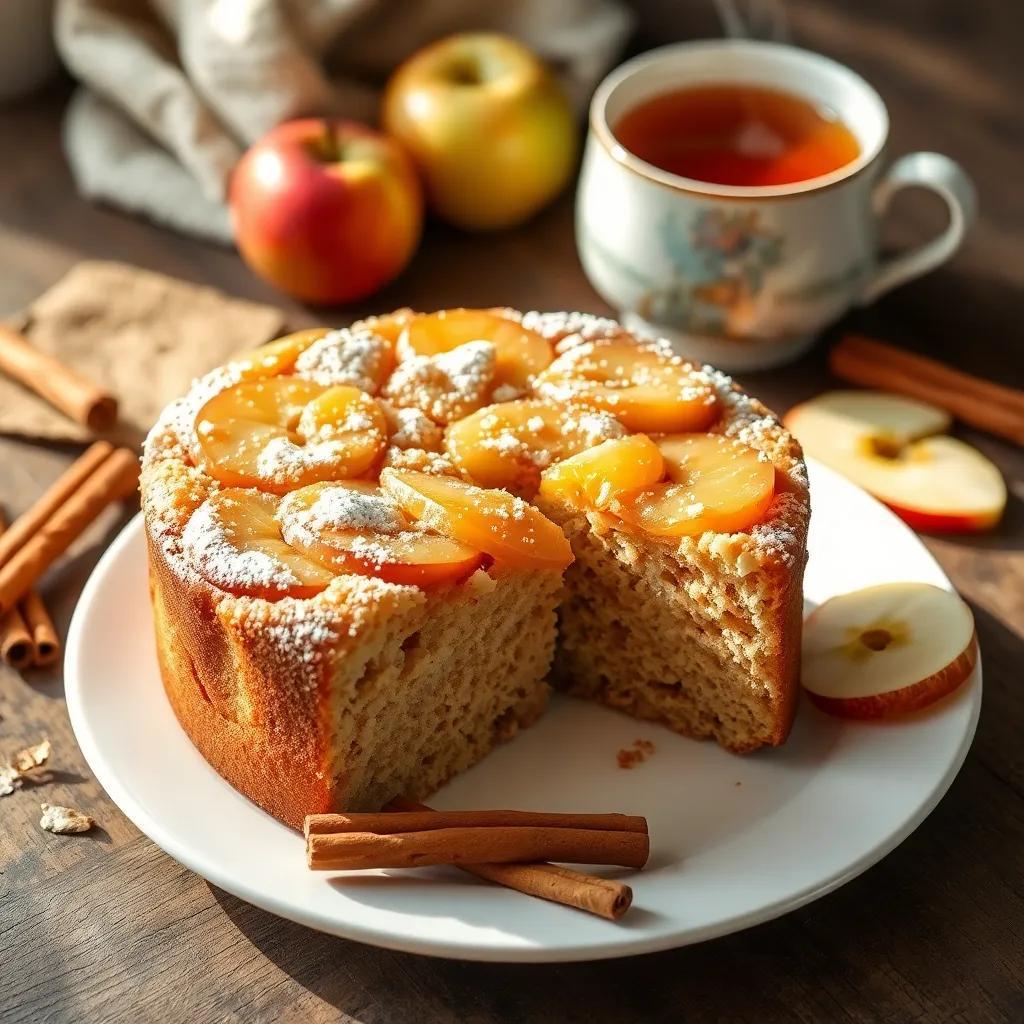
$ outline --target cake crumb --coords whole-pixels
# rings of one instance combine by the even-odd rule
[[[42,814],[39,824],[42,829],[57,834],[83,833],[92,829],[96,823],[92,817],[75,809],[66,806],[41,803]]]
[[[655,745],[651,740],[639,738],[634,740],[632,746],[620,749],[617,753],[618,766],[623,769],[630,769],[647,760],[656,750]]]

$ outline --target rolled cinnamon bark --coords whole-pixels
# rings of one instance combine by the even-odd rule
[[[319,814],[306,816],[304,828],[305,835],[359,832],[391,834],[459,827],[469,828],[531,827],[589,829],[647,834],[647,821],[642,817],[614,813],[596,814],[579,814],[509,810],[474,810],[468,811],[411,810],[375,813],[357,812],[338,814]]]
[[[622,917],[632,904],[633,894],[631,887],[623,883],[552,864],[542,862],[525,864],[512,863],[502,864],[456,865],[461,871],[516,891],[584,911],[614,921]],[[396,811],[421,811],[434,813],[429,806],[400,797],[389,802],[388,807]]]
[[[876,388],[907,396],[939,406],[965,423],[1024,446],[1024,392],[956,370],[932,359],[860,335],[846,335],[829,353],[830,370],[839,378],[864,387]]]
[[[0,617],[0,656],[6,664],[15,669],[19,670],[32,666],[34,658],[34,648],[32,636],[21,613],[16,607]]]
[[[139,467],[135,453],[127,449],[116,449],[40,524],[36,532],[0,566],[0,615],[5,614],[20,601],[45,571],[87,527],[107,505],[127,496],[137,486]],[[14,533],[20,519],[9,532]],[[26,516],[35,513],[33,508]]]
[[[377,868],[404,868],[451,864],[523,863],[545,860],[641,868],[650,854],[647,833],[588,829],[527,827],[445,828],[387,835],[371,833],[310,834],[307,839],[308,867],[320,870],[361,870]]]
[[[7,562],[12,554],[24,545],[65,502],[114,450],[113,446],[104,440],[93,443],[41,496],[38,500],[0,536],[0,566]]]
[[[36,589],[30,589],[21,601],[20,610],[31,638],[34,664],[39,667],[44,667],[58,661],[61,651],[60,641],[51,617]]]
[[[95,431],[100,432],[110,429],[116,421],[118,410],[117,401],[112,395],[76,371],[72,370],[53,357],[35,348],[23,335],[6,325],[0,324],[0,370],[34,392],[71,418]]]
[[[581,873],[571,869],[548,863],[515,864],[493,864],[459,865],[460,869],[473,875],[529,895],[576,908],[610,920],[619,920],[632,905],[633,893],[631,887],[621,882]]]
[[[59,654],[59,645],[53,625],[40,597],[34,590],[30,590],[19,607],[13,608],[0,618],[0,657],[13,668],[20,670],[31,666],[51,663]],[[40,661],[40,645],[36,642],[35,631],[38,627],[40,631],[40,639],[47,642],[52,638],[53,648],[52,657],[47,646],[44,660]],[[6,516],[0,510],[0,537],[4,534],[7,528]],[[50,632],[49,636],[44,632],[48,623]]]

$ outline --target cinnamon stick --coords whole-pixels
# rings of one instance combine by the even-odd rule
[[[49,664],[59,656],[59,645],[53,625],[40,597],[34,590],[30,590],[19,608],[13,608],[0,618],[0,657],[13,668],[20,670],[35,664],[42,665]],[[7,530],[6,518],[0,510],[0,536]],[[42,661],[40,654],[41,642],[45,651]],[[35,637],[39,630],[39,643]]]
[[[965,423],[1024,446],[1024,391],[1009,388],[949,367],[935,360],[860,335],[847,335],[830,352],[830,368],[837,377],[861,386],[880,389],[907,396],[939,406]]]
[[[461,871],[522,893],[588,912],[609,920],[619,920],[632,905],[633,891],[627,884],[555,865],[541,862],[525,864],[510,863],[498,864],[456,865]],[[388,807],[402,811],[432,811],[428,806],[399,797],[391,801]]]
[[[18,670],[32,666],[34,658],[34,649],[32,636],[20,611],[16,607],[12,609],[0,617],[0,656],[7,665]]]
[[[453,864],[517,863],[547,860],[641,868],[650,854],[647,833],[608,830],[549,827],[515,826],[510,827],[455,827],[389,834],[347,832],[334,834],[310,834],[307,839],[307,856],[309,867],[315,870],[360,870],[380,868],[403,868]]]
[[[622,882],[581,873],[571,869],[548,863],[519,864],[515,863],[458,865],[460,869],[480,878],[529,895],[576,908],[610,920],[619,920],[632,905],[633,893],[631,887]]]
[[[58,360],[34,347],[24,336],[9,326],[0,324],[0,370],[37,394],[72,419],[98,432],[110,429],[117,420],[118,406],[114,396]]]
[[[38,667],[48,666],[59,659],[61,651],[60,641],[51,617],[39,594],[35,589],[30,589],[21,601],[20,610],[31,638],[34,664]]]
[[[41,495],[39,499],[0,536],[0,566],[7,562],[12,554],[24,545],[65,502],[114,450],[113,446],[104,440],[94,443]]]
[[[0,615],[5,614],[21,600],[45,571],[87,527],[106,506],[128,495],[137,485],[139,470],[137,456],[128,449],[117,449],[99,464],[39,525],[36,531],[4,561],[4,547],[0,547]],[[41,519],[36,508],[49,499],[50,491],[26,514],[33,522]],[[20,523],[20,518],[12,527],[8,534],[14,534]],[[0,541],[1,546],[7,538],[6,534]]]
[[[630,832],[647,835],[647,821],[642,817],[614,813],[582,814],[504,810],[441,811],[424,809],[371,813],[361,812],[307,815],[303,831],[307,838],[311,835],[356,832],[391,834],[450,828],[491,828],[514,827],[560,828]]]

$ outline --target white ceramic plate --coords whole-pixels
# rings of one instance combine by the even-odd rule
[[[507,961],[565,961],[636,954],[705,940],[768,920],[807,903],[848,881],[892,850],[927,816],[953,780],[972,739],[982,699],[980,671],[958,693],[932,709],[890,725],[842,722],[803,703],[787,746],[741,758],[581,701],[557,698],[545,718],[436,795],[434,805],[451,808],[502,807],[580,811],[621,811],[648,816],[653,846],[649,868],[629,878],[635,893],[633,909],[617,924],[476,881],[452,869],[334,875],[306,870],[302,839],[237,793],[210,768],[180,729],[161,688],[152,636],[141,519],[134,520],[105,554],[84,591],[71,628],[66,661],[67,701],[76,736],[96,777],[127,816],[167,853],[212,883],[267,910],[326,932],[395,949],[467,959]],[[916,536],[879,504],[832,472],[812,466],[813,514],[805,592],[809,607],[846,590],[888,581],[917,580],[948,587],[946,578]],[[656,742],[656,754],[630,771],[617,767],[616,752],[640,736]]]

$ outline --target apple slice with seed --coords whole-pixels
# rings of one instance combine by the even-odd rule
[[[924,708],[953,692],[970,676],[979,657],[973,615],[960,596],[932,585],[908,582],[878,585],[831,598],[816,609],[805,622],[803,649],[803,685],[812,702],[827,712],[843,717],[863,719],[886,718]]]
[[[998,469],[973,447],[944,433],[951,424],[945,411],[916,400],[874,391],[831,391],[790,410],[784,422],[804,447],[805,453],[821,460],[879,499],[915,529],[943,532],[973,532],[991,528],[999,521],[1007,500],[1006,486]]]

